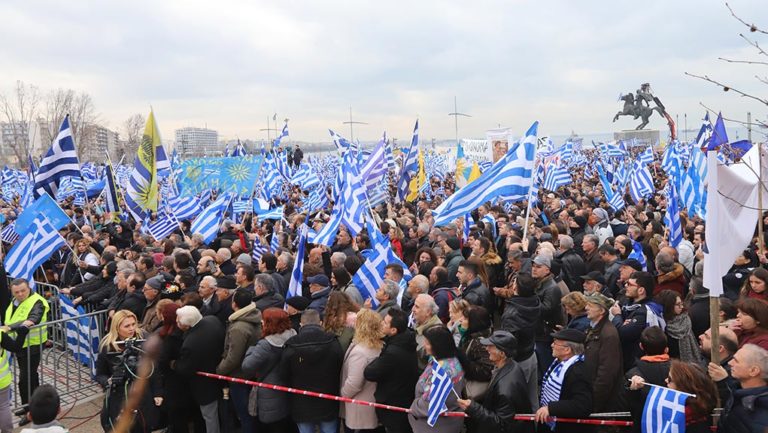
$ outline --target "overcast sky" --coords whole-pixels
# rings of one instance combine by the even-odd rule
[[[221,138],[265,138],[266,117],[288,118],[292,139],[306,141],[328,141],[328,127],[348,136],[348,127],[343,125],[351,105],[355,119],[370,123],[355,130],[361,140],[375,140],[385,128],[390,136],[408,139],[417,116],[420,120],[422,139],[454,137],[453,98],[458,97],[459,110],[474,117],[460,119],[459,136],[484,138],[484,130],[502,125],[523,133],[534,120],[541,121],[540,134],[594,133],[633,128],[637,122],[627,117],[612,125],[618,93],[633,91],[647,80],[672,114],[687,115],[692,129],[705,112],[698,102],[723,111],[727,116],[745,118],[747,110],[765,120],[767,108],[683,74],[687,72],[706,74],[765,97],[768,87],[754,79],[754,74],[768,75],[766,66],[724,64],[717,57],[761,60],[738,35],[748,30],[731,17],[723,2],[709,0],[587,1],[454,1],[440,0],[396,1],[153,1],[41,1],[13,0],[0,2],[0,91],[8,92],[17,79],[48,90],[60,87],[89,92],[104,123],[120,132],[125,119],[137,112],[146,114],[152,104],[164,139],[172,141],[174,129],[184,126],[206,126],[219,131]],[[729,2],[740,15],[768,29],[768,11],[765,0],[733,0]],[[654,116],[651,127],[664,128],[661,118]],[[768,37],[761,38],[762,45],[768,47]]]

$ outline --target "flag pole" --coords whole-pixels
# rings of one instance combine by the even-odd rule
[[[523,241],[527,240],[527,235],[529,227],[529,220],[531,207],[531,203],[533,191],[535,184],[535,180],[534,178],[536,175],[538,165],[541,163],[540,159],[536,156],[538,152],[538,140],[537,138],[535,147],[534,156],[536,159],[536,163],[533,168],[532,172],[531,183],[528,194],[527,199],[527,203],[525,220],[523,236]]]

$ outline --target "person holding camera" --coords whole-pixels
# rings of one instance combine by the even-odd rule
[[[119,310],[112,317],[109,331],[102,339],[96,365],[96,380],[106,392],[101,413],[101,424],[105,432],[112,431],[117,424],[119,417],[124,415],[123,407],[130,388],[134,380],[139,378],[138,366],[142,351],[140,347],[142,335],[136,315],[129,310]],[[127,415],[133,417],[131,432],[150,432],[157,426],[157,407],[161,405],[163,400],[161,390],[158,382],[159,376],[153,374],[150,378],[149,386],[135,412]]]

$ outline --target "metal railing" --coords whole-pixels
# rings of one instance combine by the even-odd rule
[[[39,384],[50,384],[56,387],[62,399],[73,394],[75,399],[99,393],[101,389],[93,379],[98,351],[97,343],[105,333],[105,327],[108,319],[107,310],[96,311],[61,319],[61,308],[57,299],[48,298],[51,309],[49,317],[54,320],[31,327],[26,339],[42,335],[47,330],[47,341],[39,345],[31,345],[14,355],[11,364],[13,375],[13,407],[21,407],[31,395],[33,383],[33,369],[38,372]],[[29,373],[22,377],[20,365]],[[22,398],[21,393],[26,390],[27,398]]]

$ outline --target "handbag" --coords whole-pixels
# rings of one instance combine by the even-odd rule
[[[259,386],[253,386],[249,394],[248,407],[248,412],[250,416],[257,417],[258,415],[258,394]],[[280,364],[280,358],[278,355],[276,362],[274,362],[262,377],[263,381],[272,371],[272,370]]]

